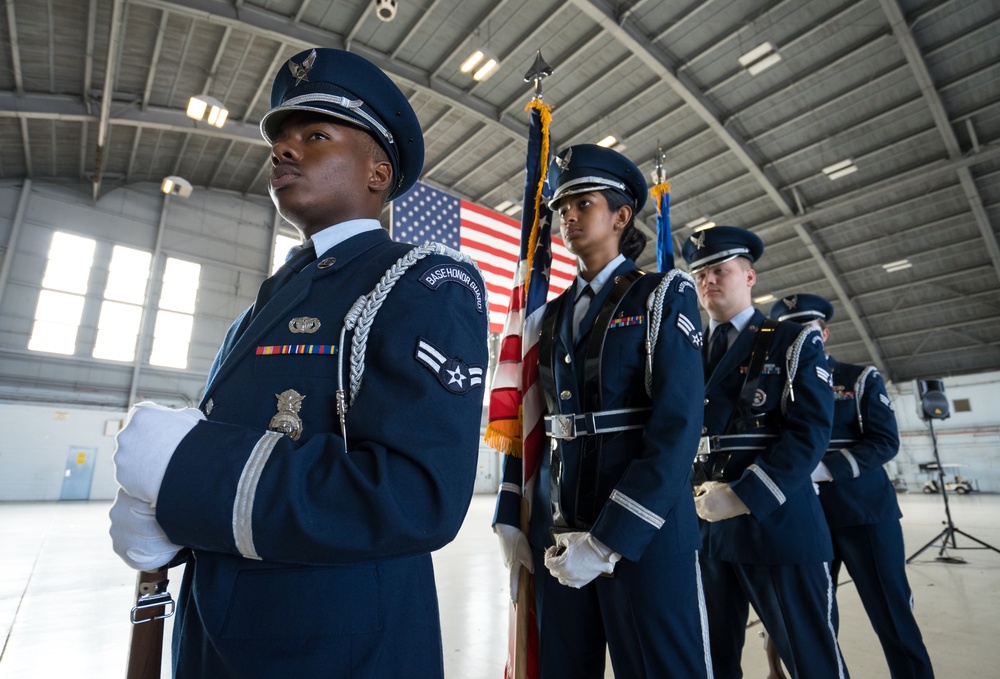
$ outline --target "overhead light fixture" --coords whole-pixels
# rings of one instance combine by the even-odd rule
[[[859,170],[851,158],[826,167],[821,171],[831,180],[835,180],[839,178],[853,173]]]
[[[161,191],[166,194],[177,195],[183,198],[188,198],[191,194],[193,189],[191,184],[184,178],[177,176],[169,176],[164,178],[161,184]]]
[[[514,204],[503,211],[506,215],[511,216],[515,215],[522,210],[522,206],[519,204]]]
[[[486,60],[475,72],[472,77],[476,81],[483,81],[492,74],[498,65],[499,61],[495,58],[487,55]]]
[[[498,212],[504,212],[512,206],[514,205],[513,201],[505,200],[500,203],[494,206],[494,210]]]
[[[597,145],[602,147],[609,148],[613,147],[617,142],[616,136],[609,135],[597,142]]]
[[[705,217],[700,217],[685,224],[686,227],[691,228],[694,232],[698,232],[715,227],[717,223]]]
[[[398,6],[397,0],[375,0],[374,4],[375,8],[375,12],[379,20],[386,22],[392,21],[395,17],[397,12]]]
[[[472,71],[481,60],[485,57],[485,53],[481,50],[475,50],[461,65],[459,70],[463,73],[468,73]]]
[[[187,116],[198,121],[205,119],[207,114],[207,123],[219,128],[223,127],[228,117],[228,111],[220,101],[207,95],[197,95],[191,97],[187,109]]]
[[[753,298],[753,302],[757,304],[761,304],[769,302],[774,300],[775,296],[772,294],[768,294]]]
[[[752,77],[772,66],[781,60],[781,56],[770,42],[767,41],[753,48],[738,58],[739,65],[746,69]]]
[[[890,273],[907,269],[912,267],[912,263],[907,259],[903,259],[881,265],[886,272]]]

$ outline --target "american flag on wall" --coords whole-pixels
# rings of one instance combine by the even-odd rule
[[[518,261],[522,227],[519,222],[503,214],[455,197],[418,181],[412,189],[391,204],[391,231],[393,240],[421,245],[428,241],[435,241],[466,253],[475,260],[482,272],[489,294],[490,332],[502,333],[511,293],[511,284]],[[549,300],[571,285],[576,273],[576,262],[558,236],[554,236]]]

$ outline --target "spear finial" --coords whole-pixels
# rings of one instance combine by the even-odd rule
[[[542,80],[546,77],[552,74],[553,70],[551,66],[543,60],[540,49],[536,51],[536,57],[533,65],[524,75],[524,82],[534,82],[535,93],[534,98],[540,100],[542,99]]]

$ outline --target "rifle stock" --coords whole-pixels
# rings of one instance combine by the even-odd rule
[[[127,666],[126,679],[159,679],[162,662],[164,619],[173,614],[174,603],[167,590],[168,578],[168,566],[152,571],[139,571],[137,575],[136,588],[136,603],[131,612],[132,627]]]

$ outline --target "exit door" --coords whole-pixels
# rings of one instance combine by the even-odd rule
[[[89,500],[94,465],[98,449],[94,447],[85,447],[71,446],[69,449],[60,498],[62,500]]]

